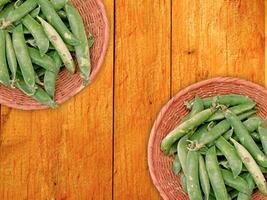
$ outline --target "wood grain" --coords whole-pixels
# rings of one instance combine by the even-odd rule
[[[1,113],[0,180],[0,199],[24,200],[50,200],[55,199],[59,200],[104,199],[112,196],[112,132],[113,122],[112,118],[113,102],[113,42],[110,40],[108,52],[106,56],[105,63],[95,81],[81,93],[63,105],[58,109],[52,110],[29,112],[20,111],[2,107]],[[113,32],[113,18],[114,0],[106,0],[105,5],[109,15],[111,31],[110,32],[112,38]]]
[[[178,1],[173,1],[173,38],[172,42],[173,66],[173,95],[182,88],[194,82],[217,76],[234,76],[250,80],[260,84],[264,84],[264,35],[264,1],[260,0],[254,1],[244,0],[224,1],[226,0],[210,1],[201,1],[195,0],[191,1],[183,0]]]
[[[247,79],[267,86],[267,70],[265,66],[267,55],[264,50],[266,31],[265,11],[267,7],[266,0],[219,0],[215,1],[211,0],[144,1],[104,0],[110,23],[110,43],[104,66],[96,79],[91,86],[56,110],[25,112],[1,106],[0,141],[0,199],[7,200],[49,199],[64,200],[140,199],[161,199],[149,176],[147,161],[147,143],[152,125],[160,109],[168,100],[173,95],[186,86],[197,81],[218,76],[235,76]],[[113,29],[115,24],[115,34]]]
[[[136,200],[151,199],[159,199],[159,196],[152,184],[148,171],[147,156],[147,144],[152,124],[160,108],[170,95],[170,1],[155,1],[151,0],[143,1],[139,0],[135,1],[130,1],[116,0],[116,32],[115,53],[116,57],[115,68],[115,104],[114,161],[115,161],[114,168],[114,199],[118,200],[123,199],[132,199]]]

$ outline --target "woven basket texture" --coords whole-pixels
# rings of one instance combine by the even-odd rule
[[[90,51],[91,57],[92,67],[92,71],[90,75],[90,84],[98,73],[103,62],[107,47],[108,41],[108,22],[105,9],[102,0],[73,0],[73,5],[77,8],[83,19],[87,32],[88,33],[92,33],[95,42],[93,46]],[[56,90],[56,96],[55,98],[58,103],[61,104],[75,95],[83,89],[84,87],[79,73],[78,66],[76,66],[76,71],[75,75],[70,75],[64,68],[60,73],[57,79]],[[11,89],[0,85],[0,104],[5,105],[9,107],[26,110],[31,110],[44,109],[48,106],[42,105],[29,97],[28,97],[18,90],[16,89]]]
[[[160,112],[153,126],[150,137],[148,147],[148,158],[149,170],[154,184],[159,191],[164,200],[184,200],[189,199],[186,194],[182,189],[179,178],[179,176],[175,176],[172,171],[172,164],[173,158],[168,157],[163,154],[160,149],[160,144],[163,138],[175,127],[179,124],[181,120],[188,112],[184,104],[187,100],[192,100],[196,95],[200,97],[206,97],[224,94],[240,94],[249,96],[257,103],[258,115],[262,117],[267,117],[267,90],[264,88],[258,85],[248,81],[236,78],[226,77],[219,77],[217,78],[211,79],[196,83],[182,90],[165,105]],[[262,195],[258,192],[255,192],[252,199],[261,200],[267,199],[267,197]]]

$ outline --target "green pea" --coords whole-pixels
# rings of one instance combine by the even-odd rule
[[[10,85],[10,81],[8,69],[6,58],[6,39],[5,30],[0,30],[0,61],[1,59],[0,66],[0,83],[2,83],[4,85],[9,87]]]
[[[55,29],[60,35],[64,40],[67,43],[71,45],[78,45],[80,42],[68,29],[63,22],[56,12],[56,11],[53,6],[49,0],[36,0],[40,6],[41,8],[41,10],[47,20]]]
[[[76,38],[79,38],[80,42],[78,45],[75,45],[76,58],[77,58],[78,65],[80,69],[81,76],[83,80],[84,85],[87,85],[89,82],[89,76],[91,72],[91,68],[90,55],[89,46],[86,32],[84,24],[82,18],[76,8],[75,9],[69,1],[65,6],[65,9],[71,29],[72,32]],[[198,99],[199,102],[202,99]],[[203,110],[204,108],[200,109]]]
[[[199,181],[199,165],[198,160],[199,162],[199,156],[197,151],[189,151],[187,157],[186,164],[187,172],[191,172],[190,173],[186,173],[186,180],[188,193],[190,200],[202,200],[202,195],[200,186]]]
[[[12,77],[11,83],[12,87],[14,83],[16,78],[17,66],[17,61],[14,48],[13,47],[12,41],[10,36],[8,32],[6,32],[6,54],[8,65],[12,75],[11,77]]]
[[[29,53],[26,45],[22,27],[22,25],[19,25],[14,29],[12,37],[13,41],[13,45],[15,52],[15,54],[25,82],[33,94],[35,91],[35,75],[33,67]]]

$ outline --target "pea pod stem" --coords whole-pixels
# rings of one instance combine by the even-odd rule
[[[243,113],[252,109],[255,107],[256,103],[252,102],[250,102],[248,103],[242,104],[232,107],[229,108],[230,111],[237,115]],[[208,120],[209,121],[220,120],[225,118],[224,114],[222,110],[219,110],[215,112]]]

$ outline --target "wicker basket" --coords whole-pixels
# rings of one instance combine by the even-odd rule
[[[188,111],[184,105],[185,101],[191,100],[197,95],[201,97],[215,96],[221,94],[229,94],[229,93],[246,95],[254,99],[257,104],[258,114],[263,117],[267,116],[267,90],[264,88],[254,83],[236,78],[224,77],[226,78],[219,77],[194,84],[182,90],[163,107],[158,116],[153,126],[150,137],[148,147],[148,161],[150,173],[154,184],[159,191],[163,199],[167,200],[183,200],[188,199],[187,195],[183,191],[178,177],[172,173],[172,158],[165,156],[160,149],[160,143],[167,133],[175,127],[188,112]],[[256,192],[252,199],[262,200],[267,198],[262,195],[258,192]]]
[[[79,11],[82,16],[88,33],[91,32],[95,41],[94,45],[91,50],[92,72],[90,76],[90,82],[94,79],[99,71],[104,58],[107,47],[108,41],[108,22],[106,14],[102,0],[73,0],[73,4],[77,7]],[[56,101],[61,104],[82,90],[84,87],[82,83],[82,79],[80,77],[78,67],[76,67],[77,71],[75,75],[70,75],[66,70],[62,70],[59,75],[57,80],[56,91]],[[0,104],[19,109],[28,110],[44,109],[48,107],[43,105],[42,105],[23,94],[19,90],[7,88],[0,84]]]

